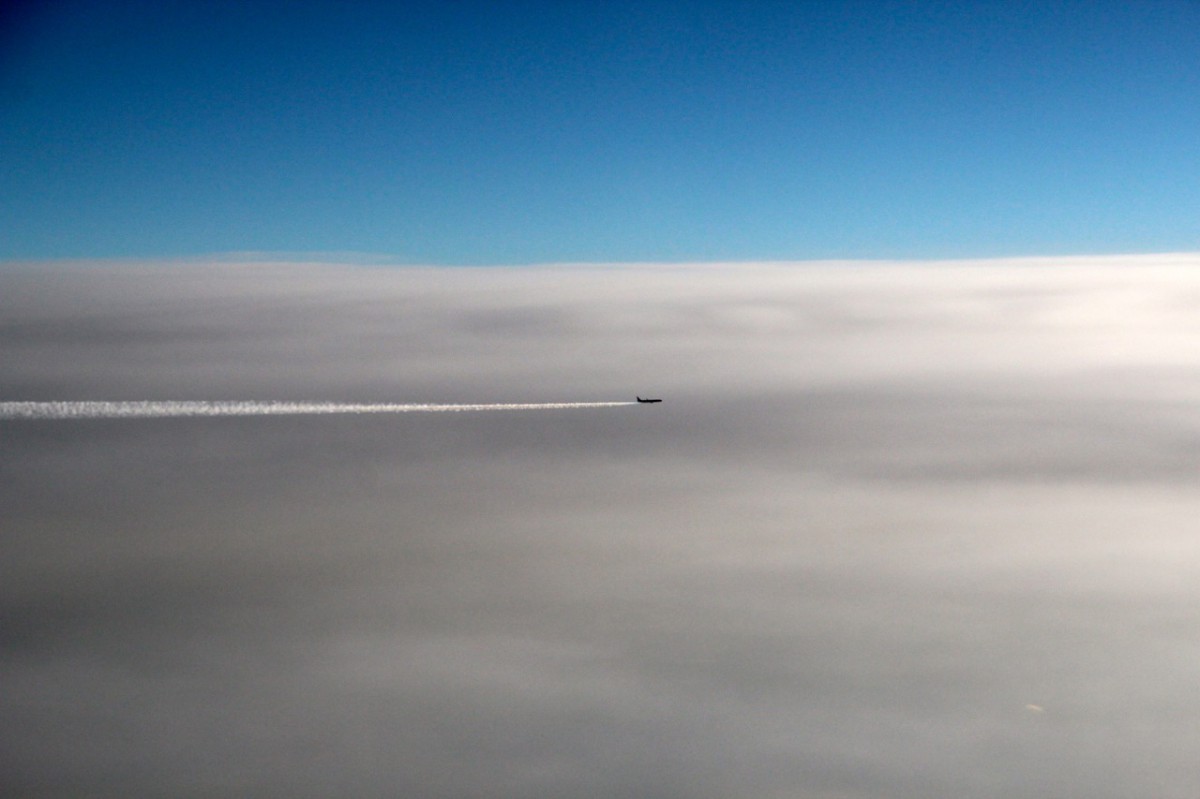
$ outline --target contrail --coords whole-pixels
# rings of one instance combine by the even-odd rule
[[[0,420],[43,420],[189,417],[287,415],[366,414],[428,412],[528,411],[535,410],[601,408],[628,406],[638,404],[631,401],[536,403],[463,404],[343,403],[257,401],[64,401],[60,402],[0,402]]]

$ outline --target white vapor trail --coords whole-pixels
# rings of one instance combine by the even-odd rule
[[[434,412],[511,411],[621,407],[638,404],[631,401],[538,403],[463,404],[342,403],[264,401],[62,401],[58,402],[0,402],[0,420],[36,420],[143,418],[234,416],[343,414]]]

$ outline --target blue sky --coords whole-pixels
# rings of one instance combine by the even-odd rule
[[[830,258],[927,258],[1200,250],[1200,6],[1199,2],[1092,2],[552,3],[47,3],[8,14],[0,48],[0,258],[176,257],[225,252],[376,253],[403,263],[481,264],[576,261],[767,260]]]

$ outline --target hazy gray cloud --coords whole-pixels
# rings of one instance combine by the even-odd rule
[[[0,422],[0,620],[0,768],[16,793],[502,796],[1195,796],[1200,701],[1192,690],[1200,625],[1196,402],[1200,399],[1200,258],[1166,257],[1042,263],[662,266],[434,270],[294,265],[11,265],[0,271],[0,400],[244,400],[384,402],[557,402],[664,396],[663,406],[520,413]]]

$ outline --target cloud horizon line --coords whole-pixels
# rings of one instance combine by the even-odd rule
[[[906,257],[840,257],[784,259],[686,259],[597,261],[579,260],[553,260],[518,262],[445,263],[407,260],[393,254],[346,251],[279,251],[221,251],[188,255],[23,258],[19,257],[0,257],[0,267],[41,266],[228,266],[336,266],[368,268],[452,270],[484,269],[488,270],[562,268],[643,268],[856,266],[1054,265],[1100,265],[1150,261],[1162,265],[1200,260],[1200,250],[1104,253],[1034,254],[998,256]]]

